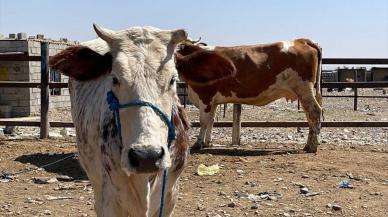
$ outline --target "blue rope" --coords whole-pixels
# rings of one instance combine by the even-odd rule
[[[124,108],[135,106],[144,106],[152,108],[155,113],[161,118],[168,127],[168,143],[168,148],[170,148],[171,142],[169,142],[170,141],[175,140],[176,136],[176,132],[175,127],[173,121],[173,115],[171,115],[171,119],[169,120],[168,116],[158,107],[154,104],[153,103],[140,100],[131,100],[131,101],[124,104],[120,104],[117,98],[111,90],[107,94],[107,101],[109,105],[110,110],[115,111],[116,121],[117,125],[119,129],[119,133],[121,133],[121,128],[118,116],[119,116],[118,110]]]
[[[162,188],[161,195],[161,200],[160,204],[161,202],[159,213],[159,217],[163,217],[163,213],[165,205],[165,194],[167,182],[167,176],[168,172],[166,168],[163,172]]]
[[[170,120],[164,112],[158,107],[153,103],[140,100],[132,100],[124,104],[120,104],[117,98],[112,91],[108,91],[107,96],[107,101],[109,105],[109,109],[114,112],[115,120],[117,128],[119,135],[120,141],[122,144],[121,125],[119,111],[119,109],[135,106],[144,106],[152,108],[155,113],[159,116],[168,127],[168,136],[167,140],[169,149],[172,143],[176,138],[176,132],[175,127],[173,121],[173,113]],[[163,172],[162,186],[161,197],[161,201],[159,213],[159,217],[163,217],[163,214],[165,206],[165,199],[167,180],[168,171],[166,168]]]

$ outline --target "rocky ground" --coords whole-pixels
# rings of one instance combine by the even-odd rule
[[[259,145],[248,149],[226,149],[208,150],[201,153],[192,153],[179,185],[180,191],[174,216],[181,217],[187,216],[200,217],[282,216],[363,216],[384,217],[388,211],[388,147],[377,150],[372,146],[363,146],[341,147],[337,145],[327,144],[321,146],[317,154],[299,154],[293,151],[302,145],[289,143],[279,149],[277,144],[268,144],[266,149]],[[4,140],[0,142],[0,170],[12,172],[23,171],[28,168],[39,168],[48,163],[67,157],[69,158],[59,163],[40,169],[16,175],[12,180],[0,179],[0,216],[95,216],[93,205],[94,201],[91,186],[77,161],[71,154],[76,151],[74,140]],[[200,164],[219,165],[219,172],[211,176],[197,176],[197,169]],[[338,183],[348,181],[352,188],[340,188]]]
[[[358,102],[358,111],[353,111],[353,98],[324,98],[323,104],[325,121],[388,121],[388,98],[382,99],[372,99],[360,98]],[[328,143],[342,145],[375,145],[388,144],[387,128],[323,128],[321,134],[322,144]],[[305,143],[308,131],[307,128],[298,129],[294,128],[242,128],[241,133],[241,145],[248,147],[253,144],[264,143],[273,143],[286,144],[291,142],[300,144]],[[242,121],[246,120],[267,121],[306,121],[303,111],[298,111],[296,102],[289,103],[282,99],[269,105],[261,107],[243,105]],[[39,128],[33,127],[17,127],[11,135],[5,135],[8,139],[35,138],[39,137]],[[231,143],[232,128],[213,128],[214,145]],[[50,128],[50,134],[51,138],[75,137],[75,133],[74,128]],[[69,109],[51,111],[48,118],[53,121],[71,121],[71,115]],[[225,118],[223,115],[223,105],[218,108],[216,117],[216,121],[231,121],[233,106],[228,104]],[[193,106],[187,106],[186,109],[191,121],[199,121],[199,110]],[[359,96],[366,95],[388,96],[383,94],[382,90],[363,89],[358,91]],[[353,95],[352,91],[348,90],[344,92],[324,92],[324,95]],[[198,133],[200,128],[194,128],[189,131],[194,139]],[[0,125],[0,137],[2,134],[2,128]],[[39,116],[34,119],[39,120]]]
[[[324,128],[321,133],[322,143],[317,154],[298,154],[298,150],[302,149],[307,137],[307,129],[284,128],[242,128],[241,146],[229,149],[224,147],[231,142],[231,128],[215,128],[213,134],[214,149],[209,149],[199,153],[192,153],[180,183],[180,193],[174,216],[206,216],[210,217],[245,216],[386,216],[388,200],[388,128]],[[37,128],[18,127],[10,134],[0,135],[0,171],[14,172],[28,168],[36,168],[64,157],[70,157],[63,162],[40,169],[17,175],[13,180],[0,179],[0,216],[94,216],[92,189],[76,159],[70,156],[75,152],[74,129],[50,129],[51,140],[37,140],[39,133]],[[325,120],[332,121],[354,120],[363,121],[388,121],[388,99],[359,99],[359,111],[353,112],[352,99],[324,98]],[[296,105],[281,100],[264,107],[243,106],[242,120],[283,121],[304,121],[304,114],[297,111]],[[218,164],[220,169],[217,174],[210,176],[198,176],[196,172],[199,164],[211,165]],[[50,120],[71,121],[69,110],[50,112]],[[192,121],[198,121],[198,111],[192,107],[186,107]],[[231,120],[232,105],[228,107],[225,119],[219,111],[217,120]],[[359,95],[381,95],[382,91],[362,90]],[[190,129],[191,143],[195,141],[198,129]],[[350,182],[352,188],[338,188],[341,181]],[[5,134],[9,128],[0,127]],[[350,91],[342,94],[352,94]]]

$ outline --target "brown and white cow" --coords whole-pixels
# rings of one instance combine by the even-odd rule
[[[135,27],[121,31],[113,31],[94,26],[99,38],[67,49],[53,57],[50,61],[51,67],[62,72],[70,77],[69,86],[71,95],[72,117],[76,128],[78,149],[81,163],[91,181],[94,190],[95,200],[95,209],[98,217],[155,217],[159,215],[163,169],[168,171],[164,216],[170,216],[174,207],[177,190],[177,180],[183,170],[188,153],[187,118],[180,105],[176,90],[176,81],[178,76],[173,59],[173,55],[176,45],[187,38],[187,33],[183,30],[162,30],[151,27]],[[109,108],[107,101],[107,93],[111,89],[121,104],[125,103],[131,100],[141,100],[153,103],[173,120],[177,134],[175,142],[169,149],[167,143],[167,136],[168,128],[159,116],[149,107],[130,107],[119,110],[121,132],[115,120],[114,113]],[[119,137],[120,131],[122,136],[122,143]]]
[[[191,100],[200,110],[200,132],[195,147],[209,146],[211,139],[211,133],[217,104],[228,103],[248,104],[261,106],[283,97],[292,101],[299,98],[306,114],[309,125],[309,137],[304,150],[308,152],[316,152],[319,144],[318,137],[320,130],[321,104],[320,81],[321,49],[309,39],[297,39],[292,41],[286,41],[269,44],[228,47],[212,47],[195,45],[187,43],[181,44],[175,55],[177,68],[181,76],[187,83],[189,87],[189,96]]]

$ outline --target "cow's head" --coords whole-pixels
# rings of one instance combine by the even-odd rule
[[[134,99],[150,102],[157,106],[170,117],[172,112],[173,104],[176,99],[176,83],[178,76],[173,59],[173,54],[177,44],[187,39],[187,33],[183,30],[162,30],[151,27],[136,27],[121,31],[113,31],[95,26],[95,30],[99,37],[108,44],[110,52],[105,54],[101,55],[87,47],[83,46],[70,47],[61,53],[53,57],[50,62],[52,68],[60,70],[65,74],[78,81],[87,82],[94,79],[107,79],[114,94],[122,105]],[[121,153],[121,168],[129,174],[134,173],[147,173],[170,167],[171,161],[167,143],[168,128],[158,115],[150,107],[129,107],[120,109],[121,129],[123,147]]]
[[[199,45],[195,45],[187,43],[182,43],[179,48],[175,54],[176,67],[182,77],[188,84],[197,85],[205,85],[213,83],[219,80],[227,78],[235,75],[236,69],[232,61],[227,57],[221,54],[214,50],[205,49]]]

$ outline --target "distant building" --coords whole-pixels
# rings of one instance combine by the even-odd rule
[[[40,88],[0,88],[0,117],[20,117],[34,115],[40,113]],[[16,34],[9,34],[9,37],[0,39],[0,53],[9,53],[20,52],[29,54],[31,56],[40,56],[40,48],[41,42],[49,42],[49,55],[51,56],[63,50],[67,47],[76,44],[76,42],[67,42],[67,40],[57,41],[46,39],[45,40],[43,35],[38,35],[35,40],[35,37],[29,37],[24,33],[20,33]],[[0,61],[0,81],[15,81],[40,82],[41,70],[40,62],[32,61]],[[62,89],[50,89],[50,109],[54,109],[70,107],[69,91],[66,87]],[[67,82],[69,78],[55,71],[50,71],[49,78],[51,82]]]
[[[336,70],[322,70],[322,75],[321,73],[322,81],[323,82],[337,82],[338,80],[338,74]]]
[[[388,68],[378,67],[372,67],[371,69],[372,81],[388,81]]]
[[[347,82],[351,81],[358,82],[366,82],[367,80],[367,71],[365,67],[360,67],[358,68],[339,68],[337,69],[338,77],[338,81],[341,82]]]

